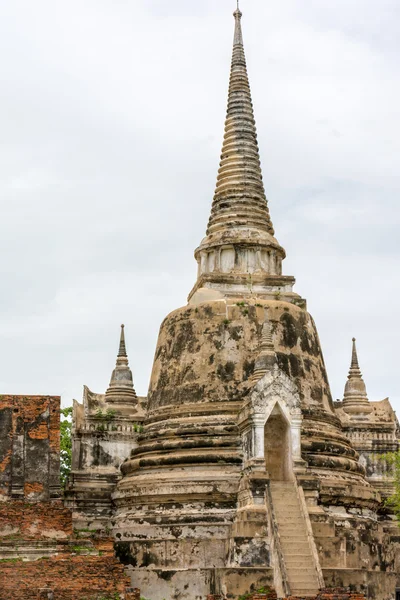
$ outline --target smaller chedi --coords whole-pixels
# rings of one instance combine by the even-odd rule
[[[130,370],[126,348],[124,325],[121,325],[120,343],[115,367],[112,373],[108,389],[104,394],[93,393],[88,387],[84,386],[83,403],[73,401],[72,458],[72,469],[65,494],[67,504],[73,511],[75,524],[78,528],[87,527],[94,529],[108,528],[110,515],[112,514],[111,495],[120,476],[120,465],[129,456],[132,449],[136,447],[136,439],[142,428],[145,412],[145,398],[138,397],[134,388],[132,371]]]
[[[341,422],[344,431],[359,455],[359,462],[365,469],[367,479],[374,488],[379,490],[384,500],[391,496],[394,492],[394,479],[384,455],[395,452],[399,449],[400,429],[396,414],[387,398],[380,401],[369,401],[366,386],[360,370],[356,346],[356,340],[353,338],[351,363],[342,402],[338,401],[334,403],[335,411]],[[380,510],[382,514],[388,512],[388,508],[383,504]]]

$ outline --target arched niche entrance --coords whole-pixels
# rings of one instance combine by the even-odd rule
[[[293,466],[303,464],[301,453],[301,431],[302,417],[300,399],[296,386],[292,380],[276,366],[269,371],[258,381],[238,415],[238,423],[241,433],[245,465],[256,462],[260,466],[264,464],[272,479],[283,480],[293,479]]]
[[[270,476],[271,480],[282,481],[287,481],[291,479],[293,471],[292,466],[292,456],[290,426],[286,418],[278,404],[275,405],[264,427],[264,454],[266,465],[266,469]]]

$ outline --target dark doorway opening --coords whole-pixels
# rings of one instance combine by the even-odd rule
[[[290,429],[287,421],[277,403],[272,412],[265,425],[264,432],[264,445],[266,465],[266,469],[270,476],[271,480],[282,481],[290,481],[292,472],[291,465]]]

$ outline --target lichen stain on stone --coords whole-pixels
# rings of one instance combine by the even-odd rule
[[[227,303],[224,317],[220,302],[200,305],[197,310],[180,309],[171,314],[164,322],[160,332],[150,387],[149,404],[166,405],[181,395],[177,388],[185,386],[186,401],[197,401],[203,391],[208,400],[225,398],[230,399],[243,397],[247,390],[247,383],[260,341],[262,325],[266,317],[271,324],[280,368],[290,377],[294,379],[304,402],[321,403],[329,408],[329,389],[326,384],[327,379],[316,333],[311,319],[305,311],[293,305],[278,301],[264,301],[261,308],[250,305],[243,307]],[[189,398],[193,391],[195,398]]]
[[[234,378],[235,368],[235,363],[231,361],[229,361],[223,365],[222,364],[218,365],[218,366],[216,371],[218,376],[221,380],[225,382],[230,381]]]
[[[254,371],[255,361],[253,360],[249,361],[246,359],[243,364],[244,381],[245,380],[246,381],[250,378]]]

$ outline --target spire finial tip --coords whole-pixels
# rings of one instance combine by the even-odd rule
[[[242,12],[240,11],[239,0],[237,0],[237,7],[234,13],[233,13],[235,18],[239,18],[240,19],[242,15]]]
[[[118,357],[127,357],[125,342],[124,325],[125,324],[121,324],[120,343],[119,348]]]

